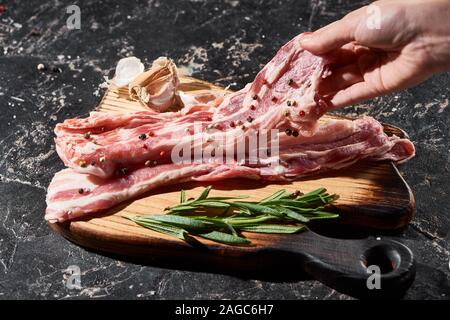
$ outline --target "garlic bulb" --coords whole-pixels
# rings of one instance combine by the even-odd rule
[[[139,101],[150,108],[160,112],[165,111],[175,103],[175,95],[177,88],[180,83],[177,68],[173,61],[165,57],[160,57],[154,61],[150,69],[139,75],[129,83],[129,93],[131,98]]]

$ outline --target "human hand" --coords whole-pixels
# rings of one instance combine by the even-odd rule
[[[319,93],[328,96],[334,108],[343,107],[367,99],[404,89],[418,84],[437,72],[450,71],[450,0],[381,0],[352,12],[343,18],[312,33],[305,33],[301,38],[301,47],[317,55],[329,56],[333,62],[331,66],[332,75],[323,80],[319,87]]]

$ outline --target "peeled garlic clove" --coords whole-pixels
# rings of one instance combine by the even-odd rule
[[[135,57],[127,57],[119,60],[115,71],[115,75],[111,82],[118,87],[122,87],[128,85],[133,79],[144,71],[144,66],[141,61],[141,60]]]
[[[129,84],[129,93],[131,98],[139,101],[150,108],[160,112],[164,111],[174,104],[175,104],[175,95],[177,88],[180,83],[177,68],[173,61],[165,57],[160,57],[154,61],[151,68],[138,76]]]

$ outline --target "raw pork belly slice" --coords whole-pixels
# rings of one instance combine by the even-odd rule
[[[291,180],[306,175],[330,169],[342,168],[364,158],[380,160],[387,159],[395,161],[404,161],[414,155],[414,147],[410,141],[396,137],[389,137],[384,133],[381,125],[371,117],[365,117],[354,121],[348,120],[333,120],[321,125],[313,136],[297,138],[285,136],[280,139],[283,143],[280,147],[279,165],[269,165],[272,159],[267,159],[267,165],[261,163],[257,165],[230,163],[222,164],[218,163],[198,164],[166,164],[153,167],[140,167],[124,176],[105,179],[100,178],[94,175],[80,173],[70,169],[63,170],[55,175],[48,189],[46,219],[60,222],[79,217],[95,212],[107,209],[126,200],[133,198],[162,185],[166,185],[193,180],[198,181],[216,181],[231,178],[244,178],[277,181]]]
[[[146,167],[138,169],[123,177],[116,177],[106,180],[93,175],[79,173],[69,168],[56,173],[49,186],[46,199],[47,205],[45,219],[54,222],[58,221],[60,222],[80,217],[90,213],[106,209],[162,185],[166,185],[171,183],[188,181],[194,179],[196,176],[210,172],[214,167],[214,165],[208,164],[192,166],[186,166],[174,164],[169,164],[150,168]]]
[[[300,48],[298,36],[281,48],[274,57],[258,74],[253,82],[240,91],[227,95],[217,108],[200,104],[188,105],[178,112],[158,113],[151,111],[122,115],[104,115],[94,112],[88,118],[66,120],[55,128],[57,152],[66,165],[79,172],[92,174],[102,177],[111,177],[122,167],[132,167],[148,160],[159,160],[159,154],[168,154],[181,138],[194,134],[193,125],[198,122],[204,131],[208,128],[235,136],[245,136],[250,129],[257,130],[284,129],[289,128],[299,130],[302,135],[312,135],[317,121],[329,108],[316,92],[316,87],[321,78],[327,75],[326,61]],[[150,137],[144,141],[138,138],[143,134]],[[202,137],[191,137],[196,141]]]
[[[170,160],[170,154],[173,147],[190,134],[186,131],[191,129],[196,122],[200,125],[202,133],[207,127],[207,120],[211,120],[211,113],[207,111],[197,111],[193,113],[175,117],[169,121],[155,120],[155,117],[147,112],[140,112],[137,116],[137,120],[133,118],[133,114],[121,115],[110,115],[110,120],[101,113],[96,113],[86,120],[84,126],[91,130],[74,133],[75,130],[80,130],[74,125],[65,124],[64,126],[60,125],[55,129],[57,137],[55,139],[57,153],[67,166],[79,172],[92,174],[105,178],[113,176],[118,170],[124,167],[129,168],[137,164],[142,164],[149,160],[157,160],[161,163],[161,154],[165,154]],[[127,122],[123,123],[126,118],[133,123]],[[113,127],[117,127],[111,130],[103,129]],[[118,125],[115,121],[120,122]]]

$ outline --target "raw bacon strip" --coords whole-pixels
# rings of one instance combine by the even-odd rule
[[[65,169],[55,175],[48,189],[46,220],[63,221],[87,215],[91,213],[106,209],[126,200],[133,198],[160,186],[192,180],[201,181],[216,181],[231,178],[245,178],[275,181],[292,180],[302,176],[331,169],[336,169],[348,166],[363,158],[380,160],[387,159],[397,161],[404,161],[414,155],[414,147],[410,141],[396,137],[387,137],[382,130],[382,126],[372,118],[365,117],[355,121],[345,120],[331,121],[320,126],[313,137],[303,137],[300,142],[291,137],[284,137],[285,145],[280,150],[280,158],[279,165],[269,165],[274,159],[268,158],[265,162],[261,162],[256,165],[231,163],[185,164],[167,164],[154,167],[142,167],[132,171],[126,176],[104,179],[91,175],[78,173],[71,169]]]
[[[94,112],[90,112],[90,116],[86,118],[81,118],[67,119],[62,123],[57,124],[54,131],[57,137],[70,136],[70,135],[83,134],[89,132],[93,134],[98,134],[110,131],[120,127],[125,128],[134,128],[145,124],[161,122],[164,118],[158,113],[151,111],[146,111],[131,113],[118,113],[110,114],[112,113]]]
[[[144,164],[148,160],[155,161],[159,164],[171,162],[171,153],[173,148],[182,141],[192,142],[192,150],[197,145],[203,146],[203,150],[209,145],[226,137],[226,141],[234,143],[238,138],[242,138],[242,130],[238,128],[224,132],[219,130],[207,136],[202,133],[207,127],[205,122],[200,123],[200,133],[192,137],[186,130],[194,131],[189,123],[184,123],[180,117],[177,121],[159,130],[159,135],[143,140],[137,138],[144,133],[152,132],[155,126],[145,125],[127,130],[121,129],[119,133],[108,132],[102,135],[95,135],[91,137],[96,143],[89,142],[81,135],[73,138],[71,144],[60,143],[58,137],[56,141],[58,154],[68,166],[75,167],[77,172],[94,174],[101,177],[107,177],[113,175],[118,168],[126,167],[127,169]],[[312,143],[320,138],[322,145],[328,141],[327,148],[334,147],[330,142],[335,143],[337,137],[348,135],[355,136],[356,129],[364,137],[376,136],[385,137],[382,126],[374,118],[365,117],[352,122],[347,120],[331,121],[324,125],[312,136],[287,137],[283,132],[280,138],[280,148],[287,148],[292,144],[296,144],[297,151],[305,149],[313,150]],[[79,166],[79,161],[85,161],[87,165],[85,168]],[[208,112],[198,117],[208,117]],[[227,148],[236,148],[228,145]],[[65,155],[72,156],[67,159]],[[207,137],[211,137],[209,143]],[[92,161],[95,165],[90,165]],[[102,157],[105,161],[101,162]]]
[[[220,105],[214,116],[214,120],[219,120],[223,122],[229,120],[245,122],[248,117],[255,118],[250,127],[255,129],[262,128],[266,129],[291,127],[300,130],[303,135],[310,135],[314,131],[316,122],[328,109],[328,105],[317,95],[317,85],[321,78],[326,77],[329,73],[326,66],[327,61],[300,48],[300,39],[298,35],[282,47],[271,61],[258,73],[253,82],[240,91],[233,94]]]
[[[78,172],[94,174],[104,178],[112,176],[117,170],[124,166],[129,167],[138,163],[143,164],[147,160],[156,160],[161,161],[161,153],[170,156],[171,149],[183,138],[190,135],[193,130],[187,132],[194,121],[190,118],[194,117],[198,122],[201,133],[207,128],[207,121],[211,119],[211,113],[207,111],[198,111],[193,114],[175,118],[171,122],[153,121],[135,127],[127,128],[120,127],[103,133],[90,132],[87,137],[85,133],[67,134],[67,129],[63,132],[59,131],[55,140],[57,153],[67,166],[73,168]],[[105,119],[101,116],[99,121],[103,124]],[[140,121],[148,121],[150,117],[145,117]],[[81,167],[80,163],[86,164]],[[119,116],[114,116],[122,120]]]
[[[193,120],[191,114],[199,111],[208,112],[210,117],[212,117],[213,112],[218,105],[223,101],[224,93],[220,92],[203,92],[186,93],[179,91],[179,98],[184,106],[180,111],[159,113],[151,110],[131,113],[107,113],[94,111],[90,113],[89,117],[83,118],[66,119],[64,122],[57,124],[54,131],[57,137],[70,136],[89,132],[95,134],[105,133],[119,128],[124,129],[130,129],[138,127],[142,125],[169,122],[176,120],[181,117],[186,116],[182,121],[196,121],[197,113]]]
[[[126,200],[133,198],[159,186],[179,182],[189,181],[202,174],[210,172],[217,165],[209,164],[191,166],[171,164],[150,168],[146,167],[138,169],[128,175],[105,180],[92,175],[78,173],[71,169],[65,169],[57,173],[52,180],[49,186],[46,200],[47,204],[45,219],[47,220],[60,222],[76,218],[95,212],[109,208]]]
[[[80,118],[68,119],[61,123],[57,124],[54,131],[57,137],[70,137],[74,135],[83,134],[89,132],[93,134],[104,134],[117,129],[132,129],[143,125],[168,123],[174,121],[178,121],[191,122],[196,121],[197,113],[193,117],[190,113],[194,113],[190,110],[198,105],[193,105],[178,112],[157,113],[153,111],[142,111],[131,113],[117,113],[91,112],[89,117],[85,118]],[[213,113],[210,112],[208,114],[210,118]],[[206,113],[209,110],[200,110]]]
[[[394,145],[385,153],[380,153],[372,156],[368,159],[375,161],[384,160],[389,160],[394,161],[398,163],[403,163],[414,157],[415,153],[415,148],[411,141],[407,139],[403,139],[396,136],[392,136],[394,137],[390,137],[390,142]]]
[[[326,74],[326,61],[301,49],[299,45],[299,38],[296,37],[282,47],[271,61],[258,74],[253,82],[240,91],[227,95],[216,109],[203,105],[189,106],[178,112],[161,113],[147,112],[124,115],[100,115],[95,113],[86,119],[71,119],[57,125],[55,132],[58,153],[65,164],[79,172],[93,174],[102,177],[110,177],[122,166],[131,166],[150,160],[156,160],[161,152],[168,154],[175,144],[179,142],[180,138],[195,134],[188,127],[200,121],[203,130],[209,127],[235,136],[246,135],[248,130],[297,128],[305,135],[311,135],[318,118],[327,110],[327,106],[316,93],[317,82]],[[150,142],[143,143],[138,137],[151,132],[154,136]],[[89,132],[93,139],[83,139],[83,134]],[[79,166],[80,162],[95,165]],[[99,158],[105,159],[100,165]],[[202,137],[192,137],[195,141]]]

